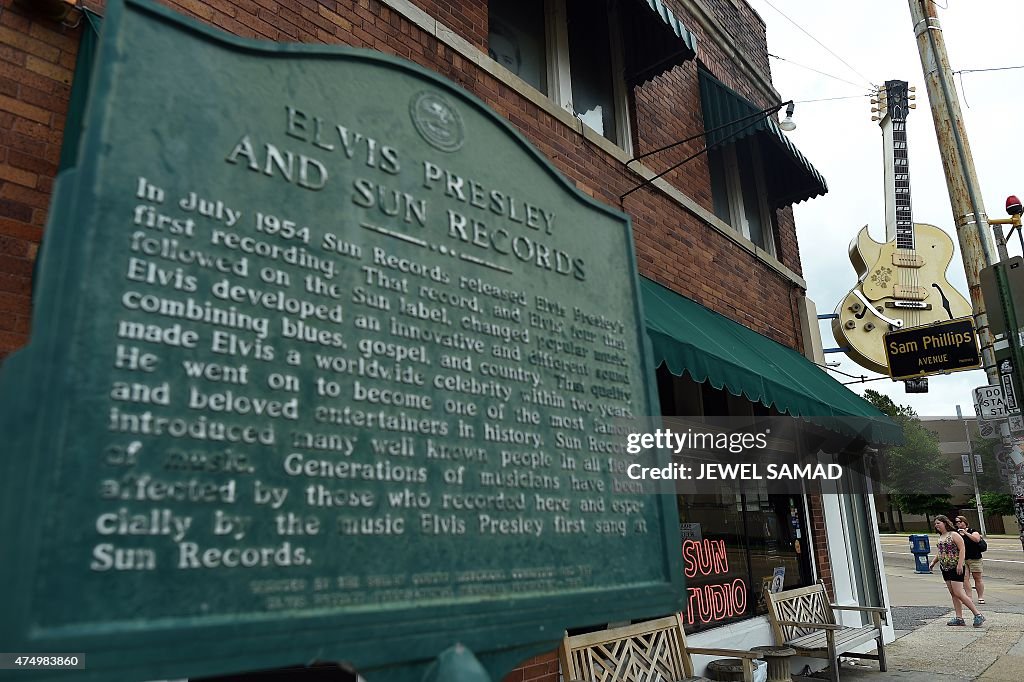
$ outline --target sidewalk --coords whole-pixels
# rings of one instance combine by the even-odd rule
[[[893,679],[908,682],[974,682],[1020,682],[1024,677],[1024,565],[1009,578],[986,578],[986,605],[978,605],[988,619],[981,628],[970,627],[970,613],[966,612],[967,627],[950,627],[945,624],[952,615],[952,605],[940,575],[915,575],[912,565],[902,559],[886,557],[886,572],[897,640],[886,647],[888,671],[880,674],[876,662],[859,660],[857,666],[843,665],[841,682],[886,682]]]

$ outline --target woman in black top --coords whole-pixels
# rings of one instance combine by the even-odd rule
[[[976,601],[980,604],[985,604],[983,574],[983,559],[979,544],[981,540],[981,535],[979,531],[968,527],[968,523],[965,517],[957,516],[955,520],[958,532],[964,540],[966,566],[967,570],[964,581],[965,591],[969,596],[971,592],[971,577],[973,577],[978,597]]]

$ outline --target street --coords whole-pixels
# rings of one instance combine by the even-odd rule
[[[986,579],[990,578],[1018,585],[1024,585],[1024,552],[1018,539],[1014,537],[987,537],[988,549],[984,554],[984,574]],[[883,558],[888,573],[894,571],[914,573],[914,559],[910,551],[909,534],[890,535],[882,534],[881,539]],[[932,548],[931,559],[935,556],[935,543],[937,536],[933,534],[928,537]]]

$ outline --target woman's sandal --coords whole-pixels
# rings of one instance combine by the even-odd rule
[[[986,600],[982,598],[978,598],[976,601],[977,603],[982,604],[986,604]]]
[[[965,626],[966,624],[964,618],[957,618],[955,617],[947,622],[947,626]]]

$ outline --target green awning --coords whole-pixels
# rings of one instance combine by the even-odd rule
[[[673,375],[681,376],[686,371],[698,384],[707,381],[716,389],[724,388],[733,394],[807,420],[830,429],[846,433],[857,432],[871,443],[897,443],[902,441],[902,431],[898,425],[863,399],[830,377],[820,368],[795,351],[722,316],[650,280],[641,278],[641,291],[647,330],[651,340],[656,364],[664,364]]]
[[[102,17],[87,9],[83,9],[85,21],[78,50],[71,91],[58,170],[63,170],[76,165],[79,143],[82,136],[86,104],[88,99],[93,68],[97,49]]]
[[[706,135],[707,145],[711,147],[724,141],[733,142],[750,135],[757,135],[760,142],[766,180],[768,184],[768,200],[773,208],[778,208],[828,193],[827,182],[780,129],[772,115],[745,119],[733,125],[728,124],[761,111],[763,107],[756,106],[705,71],[700,69],[699,76],[705,130],[712,130],[723,125],[727,127]]]
[[[633,85],[640,85],[696,56],[697,39],[661,0],[633,0],[622,5],[621,21],[626,48],[627,70],[627,80]]]

